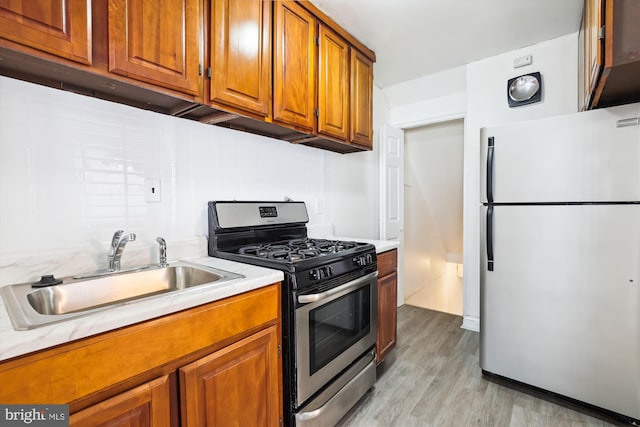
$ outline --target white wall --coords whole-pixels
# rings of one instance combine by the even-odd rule
[[[578,34],[574,33],[528,47],[474,62],[466,66],[466,85],[460,85],[460,74],[458,69],[404,83],[401,88],[393,87],[384,89],[391,99],[406,100],[407,104],[390,106],[389,122],[396,127],[407,128],[459,118],[465,118],[464,182],[464,328],[479,329],[479,133],[481,127],[497,124],[577,112],[577,70]],[[543,81],[543,97],[541,103],[509,109],[506,100],[506,83],[509,78],[532,71],[541,71]],[[424,94],[425,87],[448,87],[448,92],[439,90],[421,100],[409,97],[412,87],[415,92]],[[533,56],[533,65],[513,70],[512,59],[528,54]]]
[[[167,240],[169,259],[206,255],[207,216],[206,202],[210,200],[282,200],[286,197],[307,202],[311,226],[334,225],[335,232],[347,237],[378,238],[378,156],[376,151],[342,155],[286,142],[164,115],[28,83],[0,76],[0,285],[37,279],[41,274],[67,275],[104,267],[111,234],[119,227],[137,234],[137,242],[130,243],[123,258],[124,265],[145,262],[154,262],[157,255],[155,236],[163,236]],[[376,147],[379,124],[388,122],[388,105],[380,89],[374,87],[374,143]],[[144,202],[144,177],[160,178],[162,200],[158,203]]]
[[[390,108],[405,106],[424,101],[424,100],[445,97],[457,93],[462,93],[466,91],[466,66],[460,66],[440,72],[384,88],[384,94],[389,104]]]
[[[327,215],[334,228],[335,235],[344,236],[377,239],[379,235],[379,161],[378,152],[380,128],[384,123],[388,123],[389,108],[386,98],[380,89],[374,85],[373,96],[373,136],[374,150],[370,151],[343,155],[327,152],[325,163],[327,209]]]
[[[480,191],[479,185],[480,137],[480,128],[493,125],[533,119],[577,112],[578,33],[572,34],[472,63],[467,65],[467,108],[465,124],[465,149],[464,160],[465,164],[464,191],[464,284],[465,288],[464,313],[464,320],[468,327],[475,328],[479,321],[480,310],[479,267],[479,234],[480,224],[479,219]],[[509,78],[535,71],[541,71],[543,86],[542,99],[540,103],[511,108],[507,106],[506,84]],[[532,55],[534,61],[530,66],[514,69],[512,65],[513,59],[525,55]]]
[[[319,224],[328,222],[327,214],[313,207],[326,205],[325,168],[331,169],[332,160],[327,166],[325,151],[155,113],[7,78],[0,76],[0,285],[38,278],[39,273],[78,274],[77,265],[69,265],[64,256],[86,256],[84,268],[105,266],[108,246],[113,232],[120,228],[138,235],[137,241],[129,244],[123,258],[125,265],[136,248],[147,246],[146,258],[156,257],[155,236],[167,238],[169,258],[176,256],[179,242],[195,240],[204,241],[207,234],[207,201],[221,199],[256,200],[282,200],[285,196],[308,203],[311,223]],[[161,200],[158,204],[144,202],[144,177],[161,178]],[[340,164],[347,169],[350,162],[361,164],[347,155]],[[345,195],[344,202],[359,207],[361,202]],[[24,261],[32,264],[27,271],[16,266]],[[45,261],[41,267],[35,265],[34,257]]]
[[[464,117],[466,110],[466,67],[462,66],[389,87],[384,89],[385,96],[389,101],[390,108],[389,119],[391,125],[403,129],[407,129],[432,123],[439,123]]]

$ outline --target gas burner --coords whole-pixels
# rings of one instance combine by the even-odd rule
[[[300,239],[289,240],[288,244],[289,246],[295,249],[302,249],[311,248],[315,247],[316,244],[314,239],[304,238]]]
[[[304,238],[302,239],[296,239],[292,240],[288,243],[292,250],[299,249],[312,249],[318,252],[317,255],[334,253],[346,250],[351,249],[358,245],[354,242],[347,242],[323,239],[318,239]]]
[[[240,248],[237,253],[241,255],[280,262],[289,263],[320,257],[335,256],[340,252],[355,248],[359,245],[355,242],[349,242],[334,240],[306,238],[306,237],[285,241],[248,245]]]
[[[322,253],[316,248],[311,247],[313,248],[304,249],[300,249],[295,252],[301,255],[305,258],[309,258],[317,256],[318,256]]]
[[[263,258],[268,256],[270,250],[267,245],[249,245],[251,246],[246,246],[239,249],[238,253],[245,255],[250,255]]]
[[[263,244],[259,245],[252,245],[241,247],[238,251],[239,254],[248,255],[263,258],[286,259],[290,251],[289,247],[285,245],[276,245]]]
[[[279,260],[290,260],[291,250],[288,246],[280,245],[276,245],[268,247],[269,250],[266,256],[269,258]]]
[[[260,245],[251,245],[243,247],[238,250],[239,254],[261,258],[265,258],[280,261],[287,261],[292,262],[315,257],[321,255],[322,251],[312,245],[300,244],[293,246],[289,244],[262,244]]]

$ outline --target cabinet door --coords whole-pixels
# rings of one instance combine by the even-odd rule
[[[603,59],[602,39],[600,36],[600,29],[604,24],[602,10],[603,4],[602,0],[584,0],[583,19],[580,37],[581,39],[583,50],[580,54],[583,69],[580,72],[582,77],[581,86],[581,103],[586,109],[590,108],[593,97],[603,65]]]
[[[279,1],[275,3],[274,58],[274,85],[273,92],[274,102],[273,120],[310,133],[315,133],[316,127],[315,113],[317,65],[315,38],[315,21],[312,15],[296,3],[289,1]]]
[[[91,2],[86,0],[0,0],[0,37],[61,57],[85,64],[91,64],[91,34],[89,22],[91,12],[90,8]]]
[[[373,63],[366,57],[356,50],[352,48],[351,55],[351,121],[350,125],[351,133],[350,138],[351,142],[368,149],[372,149],[372,119]]]
[[[349,45],[335,33],[324,26],[319,25],[319,50],[318,111],[318,133],[337,138],[346,142],[349,136]]]
[[[271,73],[271,15],[272,5],[270,1],[254,0],[214,0],[211,11],[212,32],[210,53],[212,73],[210,85],[210,98],[212,102],[224,104],[266,117],[270,113]]]
[[[280,380],[278,354],[278,334],[276,326],[272,326],[201,359],[180,369],[180,378],[182,414],[182,424],[187,427],[204,426],[279,426],[281,414]]]
[[[109,25],[109,71],[132,78],[193,95],[199,93],[199,65],[200,27],[199,22],[200,0],[164,0],[160,3],[141,0],[109,0],[108,17]]]
[[[168,376],[164,376],[78,412],[70,416],[70,426],[77,427],[90,427],[106,425],[114,427],[142,426],[169,427],[171,419],[170,408],[170,382]]]
[[[378,280],[378,325],[376,345],[376,359],[379,364],[382,361],[387,353],[395,346],[397,333],[397,273],[393,273]]]

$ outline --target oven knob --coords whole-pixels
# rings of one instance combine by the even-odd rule
[[[358,266],[365,266],[366,264],[366,258],[363,256],[357,256],[359,257],[354,257],[353,260],[354,264]]]
[[[367,254],[366,257],[366,264],[369,265],[373,264],[374,260],[373,262],[373,256],[371,254]]]
[[[325,276],[325,272],[322,270],[318,268],[319,269],[314,269],[310,270],[310,276],[315,280],[320,280],[324,278]]]
[[[333,270],[331,266],[327,266],[322,269],[325,277],[327,278],[332,276],[333,272]]]

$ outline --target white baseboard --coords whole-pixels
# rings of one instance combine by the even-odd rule
[[[479,317],[471,316],[463,316],[463,322],[461,328],[477,332],[481,331],[480,330],[480,321]]]

